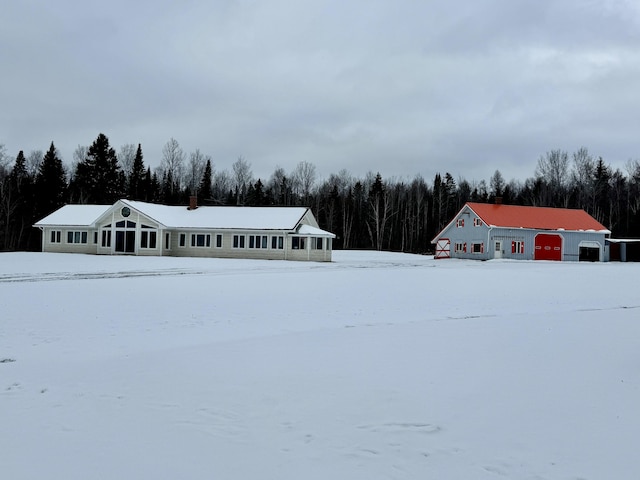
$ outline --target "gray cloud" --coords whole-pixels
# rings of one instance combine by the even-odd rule
[[[8,6],[0,21],[2,84],[0,91],[0,141],[13,156],[19,150],[46,149],[52,139],[67,162],[78,144],[88,145],[103,131],[116,149],[124,143],[142,143],[146,163],[157,167],[165,141],[174,136],[186,152],[198,149],[212,157],[217,169],[227,169],[240,154],[253,164],[254,173],[266,179],[278,164],[290,171],[301,160],[314,162],[323,176],[345,168],[359,176],[371,169],[389,177],[433,176],[437,172],[481,180],[500,168],[506,178],[532,176],[537,158],[552,148],[574,151],[583,145],[615,166],[622,166],[628,158],[637,158],[637,113],[640,101],[635,85],[640,63],[640,8],[630,1],[516,1],[496,0],[452,2],[398,1],[311,2],[271,1],[112,2],[99,5],[68,0],[53,3],[34,0]]]

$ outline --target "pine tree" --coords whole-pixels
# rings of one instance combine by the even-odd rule
[[[75,179],[76,185],[80,192],[82,200],[87,203],[106,204],[113,203],[122,196],[124,188],[123,181],[115,150],[110,147],[108,138],[102,132],[90,147],[85,160],[77,165]]]
[[[204,203],[205,200],[211,199],[213,195],[212,190],[212,171],[211,160],[207,159],[206,165],[203,174],[202,178],[199,185],[198,192],[198,199],[200,203]]]
[[[138,144],[137,151],[134,160],[130,176],[128,180],[128,198],[132,200],[146,200],[147,194],[145,187],[145,180],[147,173],[147,171],[144,166],[141,144]]]
[[[52,142],[39,167],[35,182],[36,190],[36,218],[40,219],[61,207],[65,202],[67,190],[66,174],[61,160],[58,156],[53,142]]]
[[[7,227],[5,238],[5,247],[11,250],[24,249],[29,248],[29,240],[31,236],[34,211],[34,204],[33,185],[34,179],[27,170],[26,161],[23,151],[20,151],[17,157],[13,168],[7,180],[9,191],[7,196],[3,196],[3,203],[6,208],[6,213],[11,215],[7,219]]]

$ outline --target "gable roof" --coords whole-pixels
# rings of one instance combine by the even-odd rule
[[[52,226],[78,226],[91,227],[110,213],[113,208],[125,205],[167,228],[184,229],[225,229],[248,230],[276,230],[293,231],[308,213],[309,209],[305,207],[248,207],[204,206],[190,211],[186,206],[169,206],[129,200],[120,200],[112,205],[66,205],[33,225],[37,227]]]
[[[508,205],[500,204],[490,204],[469,202],[466,204],[486,225],[509,228],[522,228],[546,230],[591,231],[610,233],[608,229],[583,210],[573,209]]]
[[[171,206],[126,200],[121,200],[122,203],[127,205],[168,228],[178,228],[191,229],[195,228],[218,229],[284,230],[293,230],[307,213],[308,207],[252,207],[230,206],[203,206],[190,210],[184,206]]]
[[[87,227],[93,224],[96,220],[110,209],[113,205],[65,205],[34,224],[35,227],[44,226],[78,226]]]

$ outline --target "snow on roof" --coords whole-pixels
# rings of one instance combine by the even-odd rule
[[[64,206],[34,224],[34,226],[54,226],[58,225],[73,226],[90,226],[113,205],[64,205]]]
[[[123,203],[167,227],[188,229],[197,228],[274,230],[290,230],[294,229],[308,210],[304,207],[253,207],[203,206],[191,211],[185,206],[169,206],[136,201],[122,200]]]
[[[512,228],[525,228],[547,230],[594,231],[605,233],[611,233],[608,229],[583,210],[575,209],[506,205],[502,204],[489,204],[469,202],[465,204],[488,225]]]
[[[250,207],[204,206],[190,211],[186,206],[169,206],[136,201],[120,200],[121,203],[159,223],[169,228],[204,229],[294,230],[309,209],[305,207]],[[115,205],[65,205],[60,209],[39,221],[35,226],[91,226],[110,210]]]
[[[309,225],[303,224],[299,228],[297,233],[305,235],[322,236],[327,236],[333,238],[337,236],[332,233]]]

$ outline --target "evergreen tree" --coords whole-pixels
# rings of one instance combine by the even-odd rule
[[[36,194],[36,218],[40,219],[64,205],[67,191],[66,174],[61,160],[58,156],[53,142],[52,142],[39,167],[35,182]]]
[[[124,190],[123,179],[114,148],[110,147],[108,138],[101,133],[90,147],[85,160],[77,165],[76,169],[75,182],[80,194],[81,201],[86,203],[111,204],[121,197]]]
[[[262,183],[260,179],[258,179],[255,184],[249,186],[247,194],[247,205],[252,206],[263,206],[265,203],[265,197],[264,188]]]
[[[208,157],[206,164],[201,181],[200,182],[198,190],[198,199],[200,203],[204,203],[205,200],[211,199],[213,195],[212,190],[212,170],[211,161]]]
[[[138,146],[134,159],[130,175],[128,181],[128,198],[132,200],[145,200],[147,197],[147,192],[145,186],[146,175],[150,173],[144,166],[141,144],[138,144]]]
[[[4,206],[8,207],[6,213],[12,214],[7,219],[7,234],[5,237],[5,248],[12,250],[23,249],[28,249],[32,230],[31,226],[34,220],[34,198],[33,185],[34,179],[29,172],[27,168],[27,161],[22,150],[20,151],[16,159],[15,164],[8,178],[8,184],[10,192],[9,196],[4,199],[7,201]]]

